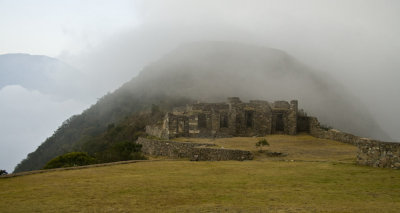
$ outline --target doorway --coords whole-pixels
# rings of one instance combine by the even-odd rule
[[[282,131],[283,133],[284,129],[283,114],[277,114],[276,117],[276,121],[275,130],[278,131]]]
[[[206,115],[202,113],[199,113],[198,116],[198,128],[206,128],[207,126]]]
[[[247,128],[251,128],[253,127],[254,111],[245,111],[245,116],[246,126]]]

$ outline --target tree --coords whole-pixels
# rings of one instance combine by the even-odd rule
[[[49,161],[44,167],[44,169],[62,168],[67,167],[80,166],[94,164],[96,163],[96,159],[90,156],[86,153],[80,152],[72,152],[57,157]]]
[[[99,162],[113,162],[117,161],[136,160],[144,160],[147,158],[140,152],[141,150],[141,145],[131,141],[120,141],[109,145],[104,151],[99,152],[94,155]]]
[[[6,170],[0,170],[0,176],[3,175],[7,175],[8,173],[7,174]]]
[[[256,147],[258,147],[260,149],[259,152],[263,152],[262,147],[265,146],[269,146],[269,145],[268,141],[264,138],[262,139],[261,139],[256,143]]]

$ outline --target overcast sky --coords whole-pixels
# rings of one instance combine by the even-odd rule
[[[0,139],[1,150],[6,150],[11,147],[9,138],[22,137],[11,144],[30,143],[15,159],[22,159],[55,130],[63,120],[87,107],[106,92],[113,90],[136,75],[142,67],[184,42],[204,40],[222,40],[252,43],[283,50],[292,55],[302,62],[323,72],[329,73],[362,101],[374,115],[379,124],[396,140],[400,142],[399,124],[400,116],[398,112],[400,87],[398,83],[400,76],[400,2],[396,0],[276,0],[201,0],[195,1],[175,0],[141,1],[71,0],[67,1],[55,0],[0,0],[0,54],[13,53],[25,53],[46,55],[60,59],[74,66],[91,79],[86,89],[92,96],[86,100],[59,99],[24,88],[19,84],[0,89],[0,115],[17,115],[19,111],[9,97],[20,96],[20,101],[28,105],[47,106],[40,107],[26,119],[24,125],[35,126],[45,115],[49,123],[40,127],[47,130],[38,131],[34,139],[27,141],[25,137],[9,135]],[[11,166],[5,163],[6,158],[0,158],[0,167],[9,170]],[[2,125],[14,118],[9,116],[9,120],[1,119]],[[53,109],[54,113],[46,114]]]

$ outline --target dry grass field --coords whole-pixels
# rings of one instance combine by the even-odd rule
[[[355,147],[333,141],[316,139],[308,135],[294,136],[276,136],[266,137],[271,145],[268,150],[289,153],[285,158],[268,158],[259,152],[253,161],[193,162],[185,160],[144,162],[76,170],[57,171],[10,178],[0,178],[0,212],[397,212],[400,208],[400,171],[354,165]],[[238,148],[256,150],[254,145],[258,138],[230,138],[210,141],[226,148]]]
[[[255,160],[291,160],[314,161],[333,161],[354,162],[357,151],[357,147],[335,141],[323,139],[319,139],[306,134],[293,136],[285,135],[269,135],[265,137],[243,137],[221,138],[212,139],[204,138],[176,138],[175,141],[188,142],[209,143],[214,144],[219,147],[255,151]],[[271,158],[267,158],[265,154],[256,152],[259,150],[255,145],[259,140],[265,138],[270,145],[263,148],[263,150],[267,150],[273,152],[279,152],[287,154],[287,157]]]

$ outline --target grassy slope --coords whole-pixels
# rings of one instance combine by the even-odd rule
[[[272,136],[267,138],[271,145],[270,150],[286,149],[289,154],[286,158],[295,161],[282,161],[277,158],[266,158],[259,154],[254,161],[199,162],[181,161],[167,161],[147,162],[77,170],[59,171],[4,179],[0,179],[0,212],[69,212],[73,211],[94,212],[125,212],[129,211],[146,212],[152,211],[175,212],[195,211],[200,212],[240,211],[244,212],[285,211],[297,211],[370,212],[396,212],[400,207],[400,171],[356,166],[348,155],[354,156],[354,148],[347,145],[331,141],[316,139],[309,136]],[[253,147],[256,138],[231,138],[234,142],[228,144],[238,143],[234,147]],[[228,147],[227,143],[222,140],[214,143]],[[320,156],[309,162],[311,156]],[[346,149],[353,150],[344,153]],[[304,153],[308,149],[311,153]],[[251,141],[246,145],[246,140]],[[298,150],[297,157],[294,153]]]

